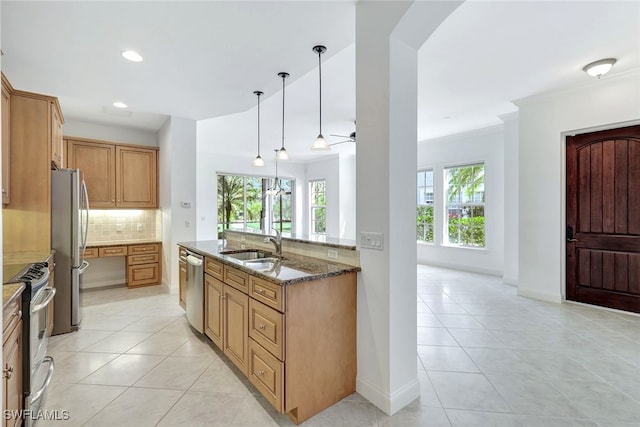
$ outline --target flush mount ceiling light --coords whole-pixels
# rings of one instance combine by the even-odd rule
[[[282,160],[289,160],[289,156],[285,148],[284,141],[284,135],[285,113],[285,79],[290,75],[285,72],[281,72],[277,75],[282,78],[282,83],[283,87],[282,92],[282,145],[280,149],[277,153],[277,159]]]
[[[599,78],[603,75],[609,72],[613,66],[617,61],[615,58],[607,58],[590,63],[583,67],[583,70],[590,76]]]
[[[126,59],[133,62],[141,62],[143,61],[143,57],[137,52],[132,50],[129,50],[121,52],[121,55]]]
[[[331,149],[322,134],[322,86],[321,63],[321,55],[326,51],[326,47],[321,45],[315,45],[312,50],[318,54],[319,82],[319,133],[311,148],[312,151],[327,151]]]
[[[256,91],[252,92],[257,96],[258,101],[257,102],[257,157],[253,160],[252,165],[254,167],[262,167],[265,165],[264,161],[261,157],[260,152],[260,97],[264,93],[260,91]]]
[[[112,104],[115,108],[124,109],[128,108],[127,104],[124,103],[120,101],[117,101]]]

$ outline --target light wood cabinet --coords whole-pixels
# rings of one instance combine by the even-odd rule
[[[139,148],[120,146],[116,146],[116,206],[122,208],[154,208],[158,207],[157,198],[158,191],[157,186],[157,150],[153,149]]]
[[[67,161],[69,168],[79,168],[83,173],[89,196],[90,208],[124,208],[131,209],[158,208],[158,149],[77,138],[67,136],[66,141],[68,157]]]
[[[249,299],[246,294],[210,275],[205,273],[205,333],[229,358],[246,376],[248,367],[248,325]]]
[[[125,256],[126,256],[128,252],[127,250],[127,246],[110,246],[106,247],[102,247],[98,248],[99,253],[99,257]]]
[[[67,162],[70,168],[82,170],[84,180],[87,187],[90,207],[94,209],[109,208],[116,207],[115,167],[115,148],[113,145],[81,140],[67,139],[67,149],[68,155]]]
[[[2,202],[4,206],[10,202],[10,115],[11,93],[11,87],[3,73],[2,75],[2,102],[1,106],[2,124],[2,138],[1,142],[2,148]]]
[[[159,284],[161,279],[161,265],[159,261],[160,251],[160,244],[142,244],[138,245],[129,245],[127,249],[127,263],[128,267],[127,278],[127,284],[129,288]]]
[[[205,333],[219,349],[223,350],[223,331],[222,327],[223,323],[223,290],[224,284],[219,280],[208,274],[205,274],[204,282],[205,284]]]
[[[93,248],[85,248],[83,257],[86,259],[97,258],[99,257],[99,248],[95,247],[91,247]]]
[[[356,296],[357,282],[355,272],[342,275],[285,285],[277,284],[233,267],[208,256],[205,260],[204,284],[205,288],[205,333],[240,369],[277,411],[287,414],[297,425],[354,392],[357,369],[356,348]]]
[[[186,259],[187,254],[185,249],[179,246],[179,303],[182,308],[186,311],[186,293],[188,277],[188,271]],[[205,291],[206,293],[206,286]]]
[[[51,157],[52,165],[58,168],[63,168],[64,166],[63,156],[64,152],[63,147],[63,122],[61,114],[57,108],[51,108],[51,142],[52,146],[51,151]]]
[[[21,293],[3,309],[3,409],[10,412],[6,414],[19,414],[23,408],[22,383],[23,372],[22,365],[22,341],[23,337],[22,332]],[[8,427],[21,426],[21,417],[4,416],[4,426]]]
[[[56,114],[60,124],[64,121],[57,98],[13,89],[10,94],[10,115],[9,120],[10,142],[10,154],[9,185],[10,201],[3,212],[3,252],[38,251],[48,251],[51,247],[51,194],[52,140],[52,115]]]

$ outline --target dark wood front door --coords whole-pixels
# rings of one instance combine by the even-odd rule
[[[618,129],[582,134],[567,138],[567,231],[567,299],[592,304],[640,313],[640,125]]]

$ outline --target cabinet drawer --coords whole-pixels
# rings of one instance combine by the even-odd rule
[[[158,263],[159,261],[159,254],[147,254],[145,255],[129,255],[128,258],[128,265],[146,264],[153,263]]]
[[[187,250],[184,248],[179,246],[179,259],[182,261],[186,262]]]
[[[248,292],[248,286],[249,278],[248,274],[233,268],[224,265],[224,282],[247,294]]]
[[[249,295],[259,301],[279,311],[284,312],[285,306],[285,301],[283,287],[261,279],[256,277],[251,276],[249,279]]]
[[[280,360],[284,360],[284,315],[273,309],[251,298],[249,300],[249,336],[257,342],[264,348]]]
[[[89,247],[86,247],[84,253],[84,258],[95,258],[99,257],[99,248],[95,247],[87,248]]]
[[[127,284],[129,288],[134,287],[151,285],[155,285],[159,284],[160,278],[159,263],[155,263],[153,264],[147,264],[128,266]]]
[[[3,311],[3,337],[5,342],[7,341],[12,330],[19,324],[22,317],[21,304],[21,297],[19,296],[11,301],[8,305]]]
[[[206,256],[205,263],[205,272],[209,274],[219,280],[224,281],[223,265],[219,262],[212,259]]]
[[[250,339],[249,348],[250,346],[249,357],[249,380],[279,412],[284,412],[283,403],[284,375],[284,364],[263,348],[256,342]]]
[[[99,250],[99,257],[119,256],[123,256],[127,255],[127,247],[125,246],[113,246],[111,247],[100,247]]]
[[[130,255],[143,254],[155,253],[159,253],[159,245],[157,244],[147,244],[143,245],[130,245],[128,248],[128,254]]]

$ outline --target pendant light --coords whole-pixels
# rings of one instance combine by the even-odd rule
[[[280,160],[289,160],[289,155],[285,148],[284,141],[284,135],[285,113],[285,79],[290,75],[285,72],[281,72],[277,75],[282,78],[282,95],[283,99],[282,104],[282,145],[280,149],[277,153],[277,158]]]
[[[321,55],[326,51],[326,47],[321,45],[317,45],[313,47],[313,51],[318,54],[319,82],[319,133],[311,148],[312,151],[327,151],[331,149],[322,134],[322,87],[321,64]]]
[[[264,161],[261,157],[260,152],[260,97],[264,93],[260,91],[256,91],[252,92],[257,96],[258,101],[257,102],[257,157],[253,160],[252,165],[254,167],[262,167],[265,165]]]

